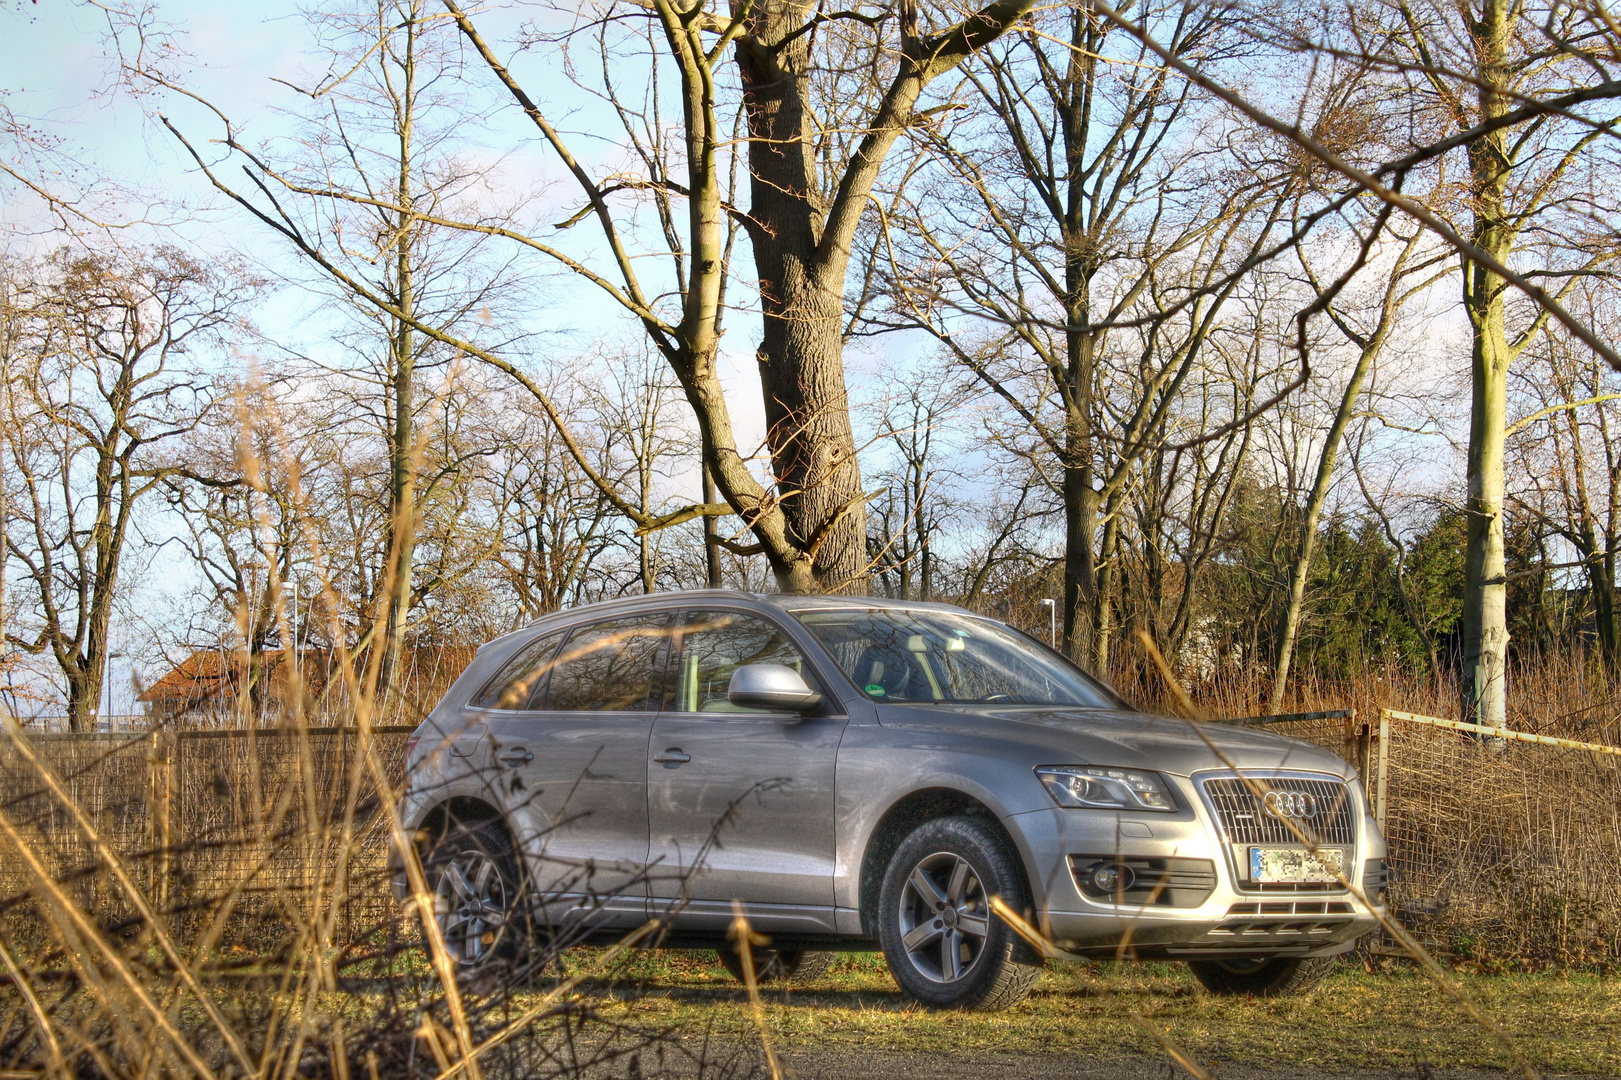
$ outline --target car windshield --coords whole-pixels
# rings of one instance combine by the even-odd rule
[[[862,692],[875,701],[907,703],[984,703],[1117,708],[1121,703],[1061,657],[1009,628],[989,620],[947,611],[870,608],[862,609],[801,610],[794,613]]]

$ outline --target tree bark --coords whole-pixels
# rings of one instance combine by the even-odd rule
[[[1461,687],[1464,719],[1490,726],[1506,725],[1507,663],[1506,571],[1503,510],[1507,381],[1512,352],[1505,332],[1505,279],[1478,264],[1465,263],[1464,304],[1471,328],[1471,419],[1467,461],[1467,500],[1466,580],[1462,614],[1463,646]],[[1505,192],[1512,167],[1509,128],[1499,128],[1472,141],[1468,148],[1471,188],[1474,244],[1502,263],[1515,243],[1514,227],[1505,208]],[[1483,0],[1479,18],[1470,22],[1479,76],[1478,100],[1482,121],[1500,117],[1513,106],[1503,96],[1512,16],[1507,0]]]
[[[809,559],[778,579],[787,591],[865,592],[868,587],[865,504],[850,417],[842,357],[845,283],[852,246],[881,167],[897,139],[914,122],[919,99],[929,83],[1002,34],[1034,5],[1028,0],[996,0],[935,37],[919,35],[916,8],[906,3],[898,9],[899,66],[887,84],[874,72],[882,97],[853,120],[863,133],[836,172],[820,173],[816,142],[830,118],[815,116],[810,83],[813,66],[807,8],[787,0],[761,0],[752,10],[748,35],[738,39],[737,50],[749,139],[751,241],[758,273],[763,316],[759,361],[774,472],[790,538]]]
[[[719,540],[716,518],[712,515],[705,515],[702,519],[706,574],[706,585],[712,589],[722,588],[722,576]],[[702,466],[702,501],[706,504],[714,504],[717,499],[713,477],[708,465],[708,454],[704,453],[705,460]]]
[[[793,581],[795,591],[865,591],[866,565],[864,505],[843,369],[843,294],[848,253],[823,250],[826,217],[815,158],[810,91],[810,33],[781,44],[805,19],[801,6],[770,2],[759,5],[751,44],[738,49],[748,119],[751,215],[760,227],[751,232],[763,314],[762,337],[757,353],[774,475],[794,544],[813,556],[804,581]]]

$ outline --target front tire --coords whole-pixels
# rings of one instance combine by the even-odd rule
[[[774,948],[757,946],[752,948],[752,962],[757,985],[809,983],[819,978],[829,970],[836,954],[832,952]],[[721,965],[740,983],[747,983],[740,953],[733,944],[716,950]]]
[[[1273,957],[1189,961],[1189,966],[1196,979],[1211,993],[1221,996],[1237,996],[1269,998],[1307,993],[1318,985],[1333,968],[1334,957]]]
[[[490,821],[450,824],[423,855],[424,881],[433,896],[433,916],[459,983],[473,984],[514,973],[526,959],[531,943],[531,928],[517,856],[503,823]]]
[[[1015,959],[1020,943],[1012,928],[991,913],[988,902],[996,895],[1017,912],[1030,906],[1021,866],[1006,842],[987,822],[967,816],[926,821],[904,840],[888,864],[879,899],[879,939],[892,975],[904,993],[927,1007],[991,1011],[1006,1008],[1026,998],[1041,969]]]

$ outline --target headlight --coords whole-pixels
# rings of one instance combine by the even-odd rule
[[[1045,766],[1036,768],[1036,773],[1059,806],[1078,808],[1101,808],[1171,812],[1176,809],[1167,784],[1157,773],[1095,766]]]

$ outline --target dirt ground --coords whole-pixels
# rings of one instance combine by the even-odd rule
[[[814,984],[764,992],[758,1020],[737,983],[702,953],[649,954],[588,995],[605,1018],[679,1033],[682,1061],[621,1063],[620,1076],[695,1076],[713,1080],[770,1075],[760,1051],[761,1023],[788,1075],[799,1080],[990,1080],[1160,1080],[1187,1075],[1155,1041],[1164,1037],[1219,1080],[1304,1080],[1310,1078],[1490,1080],[1518,1075],[1509,1052],[1450,997],[1409,964],[1345,965],[1309,996],[1271,1000],[1220,998],[1201,991],[1182,964],[1051,966],[1027,1002],[1000,1013],[928,1012],[901,998],[878,956],[851,953]],[[1621,1077],[1621,978],[1564,971],[1486,973],[1458,971],[1452,982],[1544,1076]]]

